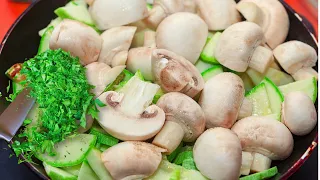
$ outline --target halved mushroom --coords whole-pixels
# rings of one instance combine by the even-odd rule
[[[157,106],[153,105],[149,106],[154,96],[159,89],[158,85],[147,82],[140,80],[137,76],[133,76],[118,92],[110,91],[104,93],[97,98],[107,106],[102,107],[98,107],[99,111],[99,119],[98,123],[100,124],[102,128],[115,137],[124,141],[131,140],[146,140],[152,137],[158,133],[161,129],[164,123],[165,119],[165,114],[163,110]]]
[[[265,71],[269,66],[273,59],[273,55],[272,51],[265,47],[261,46],[263,42],[264,37],[262,29],[254,23],[250,22],[240,22],[232,25],[223,32],[217,45],[215,51],[215,55],[218,61],[223,65],[228,68],[238,72],[245,72],[248,66],[256,70],[261,73],[265,72]]]
[[[86,76],[89,84],[96,86],[92,90],[91,92],[96,95],[97,98],[104,90],[107,86],[108,84],[112,83],[125,68],[125,66],[117,66],[113,68],[104,63],[98,62],[94,62],[86,66]]]
[[[94,1],[91,5],[89,11],[93,20],[94,20],[97,26],[100,30],[105,30],[110,28],[129,24],[130,23],[135,22],[144,18],[147,17],[148,13],[147,5],[145,0],[127,0],[123,1],[105,0],[94,0]]]
[[[277,0],[242,0],[238,3],[237,8],[240,12],[248,21],[253,22],[257,24],[262,27],[266,40],[269,46],[273,49],[277,47],[280,44],[284,42],[288,34],[289,30],[289,18],[287,13],[285,9],[281,3]]]
[[[186,142],[192,142],[196,140],[203,132],[205,128],[205,117],[203,112],[200,106],[191,98],[181,93],[176,92],[172,92],[164,95],[157,101],[157,106],[164,110],[166,117],[166,124],[162,130],[158,133],[152,143],[163,148],[167,149],[169,154],[175,150],[178,146],[182,140]]]
[[[57,49],[61,48],[62,50],[70,52],[72,55],[80,58],[80,62],[83,66],[91,63],[97,61],[100,53],[103,40],[101,39],[99,35],[94,29],[89,26],[77,21],[66,19],[54,28],[50,41],[50,49]]]
[[[122,180],[143,179],[152,175],[157,169],[162,159],[161,153],[166,151],[163,149],[148,143],[142,142],[129,141],[127,142],[123,142],[111,147],[102,153],[101,158],[106,168],[115,180]]]
[[[167,50],[163,49],[154,49],[152,56],[152,69],[156,82],[161,86],[164,91],[169,92],[180,92],[192,97],[196,96],[203,88],[204,84],[204,81],[201,75],[198,71],[194,65],[181,56]]]
[[[281,116],[282,121],[289,129],[292,133],[296,135],[301,136],[305,135],[309,133],[313,130],[317,123],[317,113],[314,105],[310,97],[305,94],[302,92],[292,92],[285,95],[285,99],[282,106],[282,118]]]
[[[273,52],[276,58],[284,70],[290,74],[292,74],[295,80],[302,80],[306,78],[314,77],[318,78],[318,73],[313,69],[311,68],[316,65],[317,59],[317,54],[314,48],[307,44],[299,41],[291,41],[284,43],[275,48]]]
[[[134,35],[137,28],[132,26],[123,26],[119,27],[115,27],[108,30],[101,34],[101,39],[102,37],[103,41],[101,52],[98,60],[99,62],[103,62],[113,67],[120,65],[125,65],[127,60],[128,52],[129,49]]]
[[[231,130],[235,132],[238,136],[241,142],[242,148],[245,151],[252,152],[256,152],[266,156],[272,160],[283,160],[290,156],[292,152],[294,143],[292,135],[288,128],[282,123],[277,120],[270,117],[263,116],[251,116],[240,120],[234,124]]]
[[[168,16],[177,12],[182,12],[184,9],[184,5],[183,1],[185,0],[155,0],[155,1],[153,4],[153,8],[150,10],[149,15],[144,21],[148,24],[148,26],[153,28],[156,29],[161,22],[162,21]]]
[[[223,30],[227,28],[231,25],[233,24],[241,21],[241,17],[239,13],[236,8],[236,2],[233,0],[196,0],[196,1],[198,8],[200,17],[202,17],[208,25],[209,29],[214,31]]]
[[[235,133],[228,129],[222,128],[213,128],[205,131],[197,140],[194,146],[193,151],[194,159],[196,166],[203,175],[210,179],[225,180],[234,180],[239,179],[240,170],[242,154],[241,145],[239,140]]]
[[[204,112],[206,120],[206,128],[218,127],[231,128],[234,123],[236,122],[241,105],[243,101],[245,92],[243,83],[240,77],[232,73],[221,73],[208,80],[205,84],[204,88],[202,91],[199,101],[201,107]]]
[[[188,60],[193,64],[197,61],[204,46],[205,45],[208,33],[208,28],[205,22],[198,16],[192,13],[186,12],[180,12],[171,15],[166,18],[162,21],[157,29],[156,34],[156,43],[158,48],[162,49],[166,49],[186,58]]]

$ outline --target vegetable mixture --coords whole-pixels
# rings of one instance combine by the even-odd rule
[[[200,180],[205,179],[228,180],[260,180],[270,178],[278,174],[277,166],[273,166],[272,161],[287,159],[292,152],[294,144],[293,135],[302,136],[311,132],[317,123],[317,115],[314,104],[317,98],[317,72],[313,69],[317,61],[317,54],[314,48],[302,42],[296,40],[285,42],[289,29],[289,20],[285,8],[278,0],[243,0],[237,3],[233,0],[175,0],[171,1],[157,0],[152,3],[141,0],[73,0],[54,11],[58,17],[50,22],[48,26],[38,32],[41,37],[38,53],[35,57],[24,62],[13,65],[5,74],[11,79],[13,92],[6,100],[11,101],[25,88],[31,88],[30,96],[36,99],[36,103],[29,113],[12,147],[17,156],[24,155],[26,161],[32,163],[42,163],[47,174],[53,180],[109,180],[113,179],[182,180]]]

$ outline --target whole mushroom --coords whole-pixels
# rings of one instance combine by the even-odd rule
[[[228,129],[222,128],[213,128],[205,131],[197,140],[194,146],[193,151],[194,159],[196,166],[203,175],[210,179],[225,180],[235,180],[239,179],[241,163],[242,154],[241,145],[239,140],[235,133]]]
[[[206,127],[209,128],[218,127],[231,128],[236,121],[243,101],[245,92],[243,83],[240,77],[232,73],[221,73],[208,80],[205,84],[200,97],[199,102],[201,107],[204,112],[206,121]],[[246,112],[242,114],[247,114]],[[245,109],[244,107],[241,109]]]
[[[194,65],[181,56],[167,50],[163,49],[155,49],[152,53],[152,71],[155,78],[156,83],[160,85],[164,91],[169,92],[180,92],[185,94],[193,98],[195,96],[202,90],[204,85],[204,81],[201,75],[198,71]]]
[[[293,76],[295,80],[300,80],[307,79],[311,77],[315,77],[318,78],[318,73],[313,69],[311,68],[316,65],[317,59],[317,54],[314,48],[307,44],[299,41],[289,41],[287,42],[282,44],[276,47],[273,51],[275,57],[278,61],[284,70]]]
[[[282,115],[281,119],[282,121],[289,129],[294,135],[302,136],[307,134],[311,132],[316,125],[317,123],[317,113],[314,105],[310,97],[303,93],[304,92],[292,92],[285,95],[285,99],[282,106]]]
[[[267,44],[273,49],[275,48],[280,44],[284,42],[288,34],[290,24],[288,15],[284,7],[279,0],[242,0],[238,3],[237,8],[240,12],[248,21],[253,22],[257,24],[262,27]]]
[[[148,26],[153,28],[156,29],[163,19],[164,19],[168,16],[177,12],[182,12],[184,9],[184,0],[155,0],[153,4],[153,8],[150,11],[148,16],[144,21]]]
[[[156,40],[157,48],[162,49],[166,49],[186,58],[188,60],[193,64],[197,61],[204,46],[205,45],[208,33],[208,28],[205,22],[198,16],[192,13],[186,12],[180,12],[171,15],[164,19],[160,24],[156,31]]]
[[[118,92],[110,91],[101,94],[98,98],[105,106],[98,106],[99,114],[99,123],[103,129],[113,136],[123,141],[134,140],[141,141],[146,140],[156,135],[161,129],[165,120],[165,114],[162,109],[155,105],[149,105],[159,88],[158,85],[143,81],[136,76],[133,76]]]
[[[196,0],[196,1],[198,8],[198,12],[200,16],[201,17],[202,17],[207,24],[210,30],[214,31],[223,30],[227,28],[231,25],[233,24],[241,21],[241,17],[239,13],[236,8],[236,2],[233,0]]]
[[[164,95],[157,101],[157,106],[164,110],[166,117],[166,122],[164,126],[160,132],[156,135],[152,143],[160,147],[167,149],[167,153],[169,154],[175,150],[183,139],[184,142],[192,142],[196,140],[203,132],[205,128],[205,117],[203,112],[200,106],[191,98],[181,93],[176,92],[172,92]]]
[[[130,23],[138,21],[147,17],[148,13],[147,5],[145,0],[120,0],[116,1],[112,0],[94,0],[91,4],[89,11],[93,20],[94,20],[97,26],[100,30],[105,30],[110,28],[129,24]]]
[[[129,47],[130,47],[133,37],[137,28],[132,26],[121,26],[119,27],[115,27],[108,30],[107,30],[101,34],[101,39],[102,37],[103,41],[101,52],[98,61],[101,62],[105,63],[113,67],[120,65],[125,65],[127,60]]]
[[[115,180],[121,180],[128,179],[126,180],[137,179],[143,179],[148,177],[152,175],[157,169],[162,159],[161,153],[166,151],[163,149],[148,143],[132,141],[123,142],[111,147],[102,153],[101,158],[106,168]]]
[[[264,38],[263,32],[261,28],[254,23],[250,22],[240,22],[230,26],[223,32],[217,45],[215,51],[215,55],[217,60],[223,65],[228,68],[238,72],[245,72],[248,66],[256,70],[261,73],[264,73],[269,66],[273,59],[273,55],[272,51],[265,47],[261,46],[263,42]]]
[[[91,27],[80,22],[72,20],[66,19],[54,28],[54,29],[50,38],[50,44],[49,42],[50,49],[57,49],[61,48],[62,50],[67,51],[72,55],[80,58],[80,62],[83,66],[91,63],[97,61],[101,50],[103,40],[102,40],[97,32]]]
[[[235,132],[239,138],[241,142],[242,148],[245,151],[252,152],[256,152],[268,157],[272,160],[283,160],[290,156],[293,150],[293,145],[294,143],[292,135],[288,128],[282,123],[277,120],[270,117],[262,116],[251,116],[240,120],[236,122],[233,126],[231,130]]]

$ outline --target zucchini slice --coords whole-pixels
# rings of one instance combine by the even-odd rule
[[[200,59],[196,62],[195,66],[198,70],[200,74],[201,73],[214,66],[212,65],[214,64],[212,64],[205,62]]]
[[[218,65],[214,65],[214,66],[201,73],[202,76],[205,82],[212,78],[213,77],[221,73],[223,73],[223,69],[222,66]]]
[[[265,83],[262,83],[252,89],[246,96],[248,99],[252,100],[253,106],[253,112],[252,114],[256,116],[265,116],[271,114],[272,114],[272,112],[270,106],[269,100],[267,92],[265,85]]]
[[[52,20],[49,24],[48,26],[43,29],[39,31],[39,36],[41,36],[42,37],[44,33],[47,29],[47,28],[51,26],[56,27],[62,20],[62,18],[58,17],[57,18]]]
[[[82,164],[81,168],[79,172],[79,175],[77,180],[99,180],[99,178],[94,172],[91,168],[89,164],[88,164],[85,160]]]
[[[219,40],[222,33],[220,32],[216,32],[207,43],[204,48],[200,55],[201,59],[206,62],[216,64],[220,64],[215,57],[214,54],[217,43]]]
[[[90,166],[95,173],[99,178],[99,179],[108,180],[112,180],[112,178],[111,176],[105,167],[101,159],[101,152],[98,150],[94,148],[92,148],[89,152],[87,158],[87,160]]]
[[[55,27],[52,26],[48,27],[41,38],[40,43],[38,50],[38,54],[39,54],[48,50],[49,48],[49,44],[52,33],[54,29],[54,28]]]
[[[77,180],[77,177],[76,176],[65,171],[59,168],[54,167],[49,165],[44,162],[43,165],[47,174],[51,179],[52,180]]]
[[[246,176],[240,178],[240,180],[261,180],[270,178],[274,176],[278,173],[278,170],[276,166],[274,167],[273,167],[264,171],[263,171],[253,174]]]

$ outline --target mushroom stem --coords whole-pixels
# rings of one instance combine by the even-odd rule
[[[161,6],[154,6],[149,13],[149,15],[147,19],[146,20],[146,24],[147,22],[148,26],[153,28],[156,29],[157,27],[163,19],[165,19],[167,15],[166,14],[164,10]]]
[[[273,52],[270,50],[262,46],[258,46],[253,53],[253,54],[249,63],[249,67],[250,67],[256,70],[261,73],[264,73],[269,66],[273,59]]]
[[[242,118],[248,117],[252,115],[253,106],[252,101],[246,98],[244,98],[238,114],[238,119],[237,117],[238,121],[240,119],[244,119]]]
[[[156,135],[152,143],[153,144],[165,149],[167,149],[167,154],[170,154],[178,147],[184,136],[184,131],[178,123],[171,121],[166,121],[160,132]]]
[[[316,71],[312,68],[308,67],[306,68],[302,68],[296,72],[297,73],[292,74],[293,78],[297,81],[307,79],[314,77],[318,80],[318,75],[317,71]]]
[[[155,48],[156,46],[156,33],[153,31],[148,31],[144,32],[144,47],[146,47]]]
[[[259,153],[252,153],[253,157],[253,161],[251,167],[251,172],[256,173],[256,172],[260,172],[266,170],[270,168],[272,160],[266,156],[263,155]]]
[[[253,162],[253,157],[252,153],[248,152],[242,151],[242,161],[240,170],[240,174],[243,175],[248,175],[250,174],[250,170]]]

